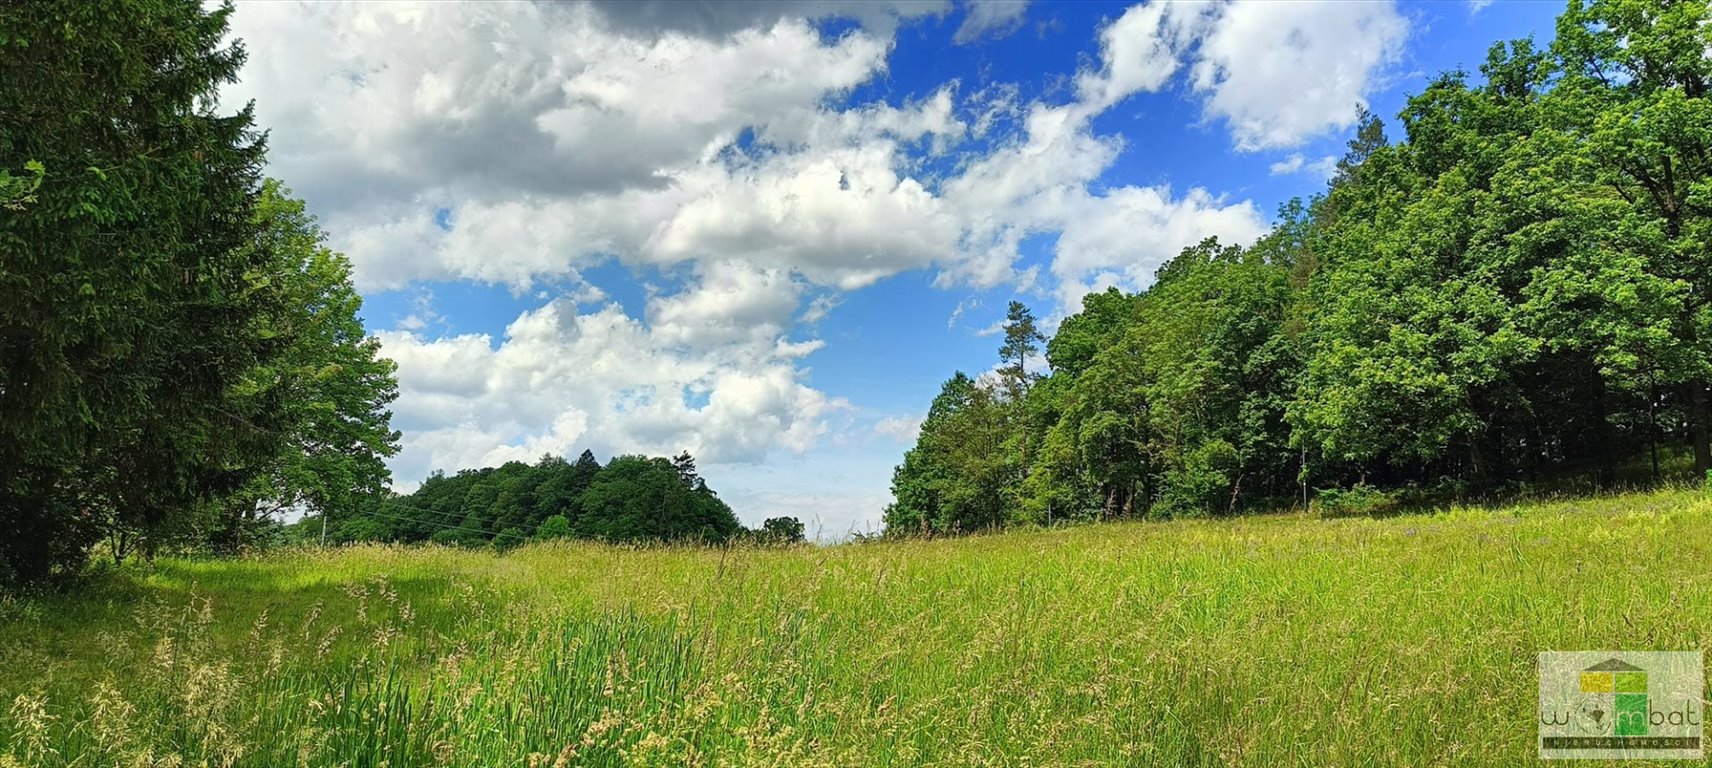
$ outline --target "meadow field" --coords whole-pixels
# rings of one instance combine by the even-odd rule
[[[1682,490],[1376,519],[1323,520],[1300,515],[1090,526],[959,539],[771,549],[620,548],[578,544],[539,544],[506,553],[434,547],[299,550],[234,561],[173,560],[101,573],[82,592],[0,602],[0,766],[407,766],[730,765],[809,766],[1003,765],[1488,766],[1535,760],[1536,652],[1551,649],[1698,649],[1712,645],[1712,494]]]

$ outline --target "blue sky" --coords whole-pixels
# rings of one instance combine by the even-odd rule
[[[1143,289],[1161,260],[1207,235],[1245,243],[1261,233],[1283,201],[1319,192],[1362,104],[1388,120],[1439,71],[1477,68],[1493,41],[1529,36],[1548,42],[1559,3],[1225,2],[1170,4],[792,0],[732,3],[529,4],[241,3],[232,24],[251,55],[242,81],[222,95],[229,104],[252,99],[269,134],[270,168],[318,214],[333,246],[352,258],[368,324],[401,368],[395,486],[408,491],[427,473],[592,449],[598,454],[696,452],[710,482],[750,525],[777,514],[796,515],[825,538],[876,527],[890,474],[939,384],[954,371],[984,372],[997,362],[993,326],[1015,297],[1053,326],[1090,289]]]

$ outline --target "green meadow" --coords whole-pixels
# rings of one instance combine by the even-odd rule
[[[1513,765],[1535,760],[1536,653],[1550,649],[1697,649],[1712,645],[1712,494],[1677,490],[1372,519],[1270,515],[1225,520],[1111,524],[965,538],[771,549],[623,548],[573,543],[533,545],[506,553],[427,546],[285,551],[237,561],[175,560],[96,573],[81,591],[0,602],[0,766],[561,766],[1244,765],[1248,766]]]

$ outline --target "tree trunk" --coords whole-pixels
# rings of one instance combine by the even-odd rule
[[[1657,387],[1651,381],[1649,376],[1648,407],[1648,415],[1649,453],[1651,462],[1652,480],[1655,485],[1660,479],[1660,473],[1658,451],[1659,434],[1656,415],[1658,396]]]
[[[1601,447],[1599,482],[1602,487],[1609,487],[1615,484],[1619,459],[1617,436],[1611,421],[1606,389],[1601,379],[1598,400],[1597,415],[1599,420],[1597,430],[1600,437]]]
[[[1709,428],[1712,428],[1712,408],[1709,408],[1706,379],[1700,378],[1689,382],[1690,417],[1695,463],[1696,479],[1701,479],[1712,466],[1712,442],[1709,442]]]

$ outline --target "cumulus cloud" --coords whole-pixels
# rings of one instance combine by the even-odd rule
[[[1081,72],[1076,81],[1079,99],[1096,111],[1102,110],[1137,92],[1156,91],[1163,87],[1180,66],[1178,48],[1187,43],[1190,35],[1183,21],[1193,17],[1176,11],[1181,7],[1164,1],[1134,5],[1117,19],[1102,28],[1099,35],[1102,61],[1101,69]]]
[[[1271,163],[1269,167],[1270,175],[1287,175],[1305,171],[1313,174],[1323,179],[1329,179],[1335,172],[1338,158],[1330,155],[1325,156],[1313,161],[1307,161],[1301,153],[1293,153],[1283,160]]]
[[[1194,89],[1206,96],[1206,114],[1227,121],[1239,150],[1254,150],[1292,146],[1330,129],[1346,129],[1354,124],[1380,67],[1396,62],[1408,32],[1408,24],[1391,3],[1302,2],[1279,3],[1251,1],[1230,3],[1212,13],[1200,41],[1192,77]]]
[[[1173,197],[1168,186],[1142,187],[1125,186],[1101,196],[1068,200],[1063,229],[1057,244],[1052,269],[1059,281],[1058,305],[1075,312],[1084,294],[1114,285],[1133,290],[1150,283],[1157,268],[1188,246],[1214,236],[1229,244],[1247,245],[1266,232],[1265,222],[1250,201],[1232,203],[1196,187],[1181,198]],[[1147,237],[1136,237],[1137,232],[1148,232]]]
[[[1082,73],[1077,84],[1081,99],[1102,109],[1133,93],[1160,90],[1186,64],[1191,91],[1201,97],[1206,117],[1227,123],[1237,149],[1248,151],[1295,146],[1326,131],[1351,127],[1386,66],[1397,61],[1410,29],[1392,2],[1347,3],[1330,0],[1271,2],[1264,0],[1224,0],[1220,2],[1153,2],[1134,6],[1101,30],[1102,67]]]
[[[919,434],[923,420],[922,416],[893,416],[884,418],[876,422],[873,428],[874,433],[900,443],[913,443]]]
[[[955,257],[959,226],[952,212],[918,180],[897,174],[897,146],[883,141],[864,145],[778,156],[705,181],[708,190],[681,206],[649,237],[644,256],[667,263],[713,254],[740,254],[751,262],[794,270],[819,283],[850,289],[864,287],[883,277]]]
[[[1028,0],[963,0],[964,18],[953,36],[953,42],[960,45],[970,44],[985,39],[1007,36],[1022,26],[1028,5]]]
[[[685,0],[593,0],[589,3],[615,28],[640,33],[668,30],[709,37],[716,37],[759,26],[767,26],[782,19],[804,19],[844,18],[853,19],[868,27],[885,30],[903,20],[946,13],[951,5],[949,0],[728,0],[689,2]]]
[[[432,235],[419,212],[431,207],[498,206],[523,200],[579,200],[595,194],[625,198],[673,187],[672,171],[709,160],[748,126],[763,125],[794,111],[816,114],[823,99],[854,87],[883,69],[889,42],[862,30],[828,40],[799,18],[712,39],[666,33],[644,38],[611,31],[593,9],[520,3],[467,4],[247,4],[234,17],[234,30],[252,52],[241,83],[224,95],[232,104],[256,97],[259,119],[272,129],[270,163],[334,223],[385,221],[398,239]],[[350,248],[360,267],[367,249]],[[311,54],[301,42],[318,41]]]
[[[394,406],[395,424],[408,435],[395,468],[405,477],[420,477],[435,468],[450,470],[537,458],[544,453],[572,454],[589,447],[604,455],[634,452],[668,454],[687,449],[708,463],[756,461],[772,450],[805,451],[826,431],[826,417],[846,405],[804,384],[786,344],[758,333],[720,339],[726,343],[699,347],[686,346],[680,322],[694,318],[707,292],[769,292],[771,286],[712,277],[709,285],[660,301],[656,311],[668,317],[652,327],[626,314],[616,303],[582,314],[571,301],[555,300],[519,316],[497,341],[482,333],[430,338],[408,331],[381,331],[384,353],[398,362],[401,393]],[[766,298],[752,303],[760,315],[769,312]]]
[[[667,32],[639,38],[605,28],[600,12],[525,4],[311,5],[245,5],[234,23],[254,54],[242,85],[226,97],[235,102],[257,94],[260,120],[273,128],[272,171],[287,178],[325,217],[339,247],[350,253],[361,288],[396,288],[421,280],[469,279],[526,286],[538,276],[573,279],[578,268],[611,255],[645,264],[742,256],[847,289],[956,255],[957,226],[921,182],[901,171],[911,148],[943,149],[964,134],[949,87],[901,108],[883,103],[830,111],[823,103],[883,71],[889,42],[863,30],[828,39],[800,18],[710,39]],[[301,56],[302,39],[327,41],[317,56]],[[758,144],[739,146],[746,130]]]
[[[961,209],[978,212],[969,218],[965,243],[976,250],[958,265],[965,279],[978,284],[993,284],[1016,278],[1013,269],[1021,239],[1032,233],[1054,232],[1058,235],[1050,268],[1056,287],[1055,315],[1076,311],[1083,294],[1115,284],[1133,291],[1146,286],[1158,266],[1184,248],[1212,235],[1232,244],[1247,245],[1265,231],[1264,221],[1250,201],[1231,201],[1197,187],[1176,198],[1169,186],[1120,186],[1097,194],[1088,190],[1124,149],[1120,138],[1094,136],[1090,123],[1098,112],[1085,101],[1057,107],[1034,105],[1025,121],[1025,135],[970,166],[963,175],[946,183],[945,198]],[[1103,100],[1104,90],[1083,90],[1083,95]]]
[[[783,269],[758,269],[739,262],[723,261],[704,266],[697,287],[669,297],[657,297],[648,303],[648,320],[653,336],[664,343],[697,349],[738,345],[749,346],[770,343],[785,333],[798,303],[800,288]]]
[[[1399,33],[1390,6],[1266,5],[1290,10],[1255,10],[1240,2],[1202,6],[1139,4],[1100,30],[1100,64],[1079,74],[1072,103],[1018,105],[1015,90],[993,87],[974,95],[973,127],[960,118],[954,83],[912,103],[829,107],[827,101],[882,73],[890,42],[864,29],[828,39],[801,18],[767,18],[771,26],[645,34],[610,18],[645,9],[520,5],[246,5],[236,24],[256,54],[238,96],[266,92],[260,117],[274,128],[274,165],[327,217],[363,288],[396,288],[424,280],[469,279],[526,287],[539,278],[580,285],[579,270],[613,255],[636,265],[739,260],[848,291],[904,271],[936,266],[943,284],[1027,283],[1036,273],[1014,269],[1018,244],[1031,233],[1090,226],[1100,210],[1122,210],[1086,192],[1124,149],[1121,137],[1094,135],[1090,120],[1133,92],[1161,89],[1189,61],[1194,90],[1208,92],[1207,110],[1230,120],[1240,147],[1287,141],[1254,133],[1258,124],[1297,135],[1345,119],[1334,110],[1303,118],[1332,99],[1358,104],[1367,73]],[[920,153],[940,153],[1013,117],[1018,130],[950,178],[927,181],[908,172]],[[1333,71],[1332,82],[1276,103],[1255,101],[1253,93],[1278,94],[1267,71]],[[1343,66],[1318,66],[1332,38],[1324,29],[1371,32]],[[1233,52],[1246,41],[1296,51],[1259,68]],[[315,57],[281,55],[293,40],[328,40]],[[1004,19],[1018,8],[977,4],[965,19]],[[1256,36],[1266,29],[1290,33],[1283,42]],[[913,6],[883,10],[894,17],[924,11]],[[754,9],[722,9],[743,20]]]
[[[814,298],[798,317],[798,321],[804,324],[812,325],[818,323],[827,317],[833,309],[842,303],[841,297],[833,294],[824,294]]]

